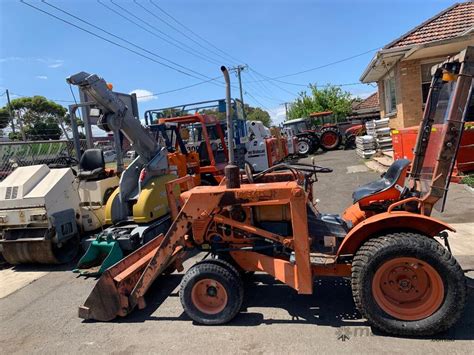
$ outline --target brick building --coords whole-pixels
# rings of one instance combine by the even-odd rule
[[[470,45],[474,45],[474,1],[455,4],[416,27],[402,36],[396,39],[377,52],[363,73],[360,79],[363,83],[377,82],[381,117],[389,117],[391,128],[402,128],[417,125],[421,120],[431,80],[431,67],[443,61],[447,56],[455,54]]]

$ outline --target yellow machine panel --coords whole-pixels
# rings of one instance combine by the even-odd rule
[[[176,175],[162,175],[150,179],[146,185],[142,189],[139,195],[139,197],[136,203],[133,207],[133,219],[135,223],[148,223],[169,213],[169,209],[165,185],[169,181],[176,179]],[[179,186],[177,186],[175,193],[179,196]]]
[[[108,199],[106,203],[105,210],[105,225],[109,225],[114,224],[113,220],[112,219],[112,208],[113,204],[116,199],[119,199],[119,195],[120,189],[118,186],[113,192]]]

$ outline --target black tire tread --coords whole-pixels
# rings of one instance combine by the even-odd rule
[[[342,136],[339,129],[337,127],[333,127],[332,126],[328,127],[323,127],[320,131],[320,144],[321,148],[325,151],[337,150],[342,143]],[[324,146],[322,137],[326,132],[330,132],[335,133],[338,137],[338,142],[334,147],[330,148],[328,148]]]
[[[179,294],[181,303],[185,311],[189,317],[198,323],[209,325],[214,325],[227,323],[237,315],[241,308],[243,300],[243,289],[242,282],[238,276],[233,271],[222,263],[217,263],[215,258],[210,260],[204,260],[192,266],[185,274],[182,280]],[[203,274],[205,278],[213,277],[220,278],[219,282],[225,287],[228,294],[229,300],[228,304],[220,313],[211,316],[204,314],[193,307],[192,302],[190,297],[190,293],[195,281],[197,281]]]
[[[355,304],[361,314],[378,329],[391,334],[409,336],[430,335],[444,331],[453,325],[460,317],[466,301],[466,283],[462,269],[450,252],[434,239],[417,233],[407,232],[399,232],[384,235],[366,241],[355,254],[352,264],[352,291]],[[409,326],[419,321],[409,322],[389,322],[370,311],[366,297],[372,290],[365,290],[363,281],[364,275],[374,259],[382,250],[395,253],[404,250],[411,250],[420,255],[429,255],[434,256],[450,275],[454,275],[453,288],[456,292],[456,302],[450,304],[444,315],[435,322],[421,326]]]

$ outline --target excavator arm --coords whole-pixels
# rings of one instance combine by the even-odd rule
[[[101,115],[97,126],[106,131],[113,131],[116,138],[121,133],[128,139],[138,156],[121,175],[119,186],[118,202],[111,202],[112,217],[111,222],[116,223],[127,219],[129,215],[128,201],[134,201],[144,186],[155,177],[166,174],[168,170],[167,153],[166,147],[162,147],[145,128],[134,114],[131,106],[135,100],[129,95],[117,93],[111,90],[105,80],[96,75],[85,72],[80,72],[67,78],[66,81],[70,84],[78,86],[80,90],[86,94],[92,105],[100,109]],[[125,104],[129,101],[129,105]]]
[[[88,97],[92,98],[102,111],[103,116],[98,125],[102,130],[116,132],[121,131],[134,147],[135,151],[141,156],[144,161],[150,161],[162,149],[156,141],[141,124],[138,118],[133,116],[132,109],[125,104],[120,98],[118,94],[109,89],[105,80],[94,74],[90,74],[85,72],[81,72],[66,78],[67,82],[78,87],[87,94]]]

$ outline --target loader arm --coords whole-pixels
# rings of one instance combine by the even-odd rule
[[[157,277],[163,273],[177,258],[182,256],[186,241],[186,236],[190,234],[193,221],[206,219],[218,205],[224,193],[217,193],[210,196],[203,202],[199,194],[195,195],[191,193],[166,234],[158,236],[120,261],[110,268],[102,275],[83,306],[79,306],[79,317],[85,319],[92,319],[102,321],[109,321],[119,316],[126,316],[137,306],[142,310],[145,306],[144,296]]]

